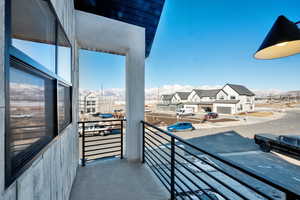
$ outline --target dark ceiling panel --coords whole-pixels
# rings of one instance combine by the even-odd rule
[[[146,57],[149,56],[157,28],[161,14],[165,0],[74,0],[76,9],[114,19],[128,23],[143,27],[146,29]]]

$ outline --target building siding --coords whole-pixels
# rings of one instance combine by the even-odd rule
[[[5,137],[4,132],[5,128],[4,124],[5,120],[4,114],[5,110],[5,103],[4,82],[5,78],[4,69],[4,16],[4,6],[5,0],[0,0],[0,53],[0,139],[0,200],[67,200],[69,196],[78,165],[78,149],[77,126],[76,122],[78,118],[78,100],[74,97],[78,96],[78,54],[77,45],[75,39],[75,33],[74,8],[73,1],[69,0],[50,0],[68,37],[72,45],[73,54],[72,59],[73,68],[72,71],[73,93],[73,117],[72,115],[73,122],[60,135],[56,140],[52,142],[47,150],[40,155],[26,171],[20,176],[7,188],[4,187],[5,180],[4,169],[4,157],[5,159],[4,143]]]

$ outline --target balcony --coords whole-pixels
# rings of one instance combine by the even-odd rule
[[[277,180],[273,180],[248,168],[239,165],[218,155],[209,152],[191,144],[185,140],[148,123],[143,121],[141,122],[143,139],[142,158],[140,162],[131,162],[123,158],[123,137],[124,139],[123,131],[125,122],[123,120],[103,121],[86,122],[81,125],[82,165],[77,172],[77,176],[72,189],[70,200],[89,199],[91,200],[100,198],[109,200],[120,199],[147,199],[151,200],[176,199],[187,199],[238,200],[242,199],[257,200],[263,200],[267,199],[278,200],[296,200],[300,198],[299,193],[296,188],[287,188]],[[91,130],[85,131],[85,123],[92,124],[107,123],[109,122],[114,123],[113,127],[120,131],[115,135],[100,136],[103,129]],[[113,149],[119,147],[118,150]]]
[[[134,163],[123,160],[112,159],[112,160],[98,161],[78,169],[77,176],[71,192],[70,200],[81,200],[85,199],[92,200],[102,199],[109,200],[118,200],[122,199],[127,200],[167,200],[169,196],[162,186],[158,183],[146,166],[140,163]]]

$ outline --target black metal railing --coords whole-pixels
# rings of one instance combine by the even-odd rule
[[[81,150],[81,162],[82,166],[85,166],[86,162],[94,160],[107,158],[118,157],[121,159],[123,158],[123,152],[124,122],[123,118],[116,120],[110,120],[88,121],[84,121],[78,122],[79,126],[79,135],[81,146],[80,144]]]
[[[183,139],[146,122],[142,121],[143,129],[143,160],[150,168],[170,193],[171,200],[176,199],[208,199],[215,200],[220,199],[231,200],[248,199],[246,200],[267,199],[272,199],[300,200],[300,195],[292,189],[288,189],[280,184],[275,180],[265,177],[250,169],[242,167],[240,165],[215,154],[209,152],[191,144]]]

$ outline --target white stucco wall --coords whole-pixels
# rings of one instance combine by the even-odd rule
[[[125,157],[130,160],[137,160],[141,159],[142,149],[142,127],[140,121],[144,119],[144,106],[145,92],[144,94],[145,76],[144,66],[145,58],[145,30],[144,28],[107,18],[80,11],[76,11],[76,37],[80,48],[85,49],[104,52],[112,53],[126,56],[126,64],[125,69],[126,79],[126,117],[127,121],[125,145]]]

